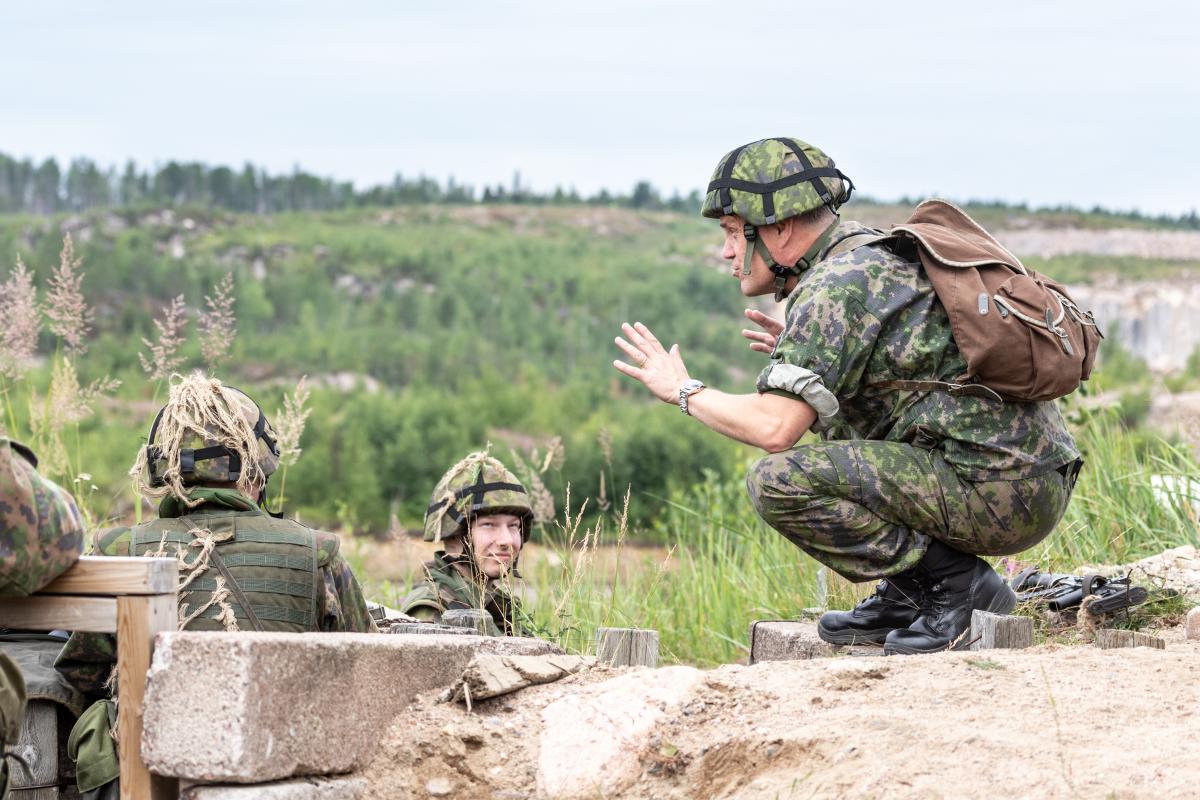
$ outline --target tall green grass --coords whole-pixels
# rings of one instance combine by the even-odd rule
[[[619,518],[607,520],[608,529],[582,531],[563,524],[557,546],[558,558],[541,562],[525,576],[531,587],[532,611],[548,636],[556,637],[571,650],[588,651],[597,626],[654,628],[660,632],[662,660],[707,666],[746,658],[749,626],[754,619],[796,618],[812,607],[846,607],[871,590],[869,586],[854,586],[827,572],[756,517],[740,480],[722,480],[710,473],[704,482],[663,500],[666,508],[658,520],[669,546],[652,559],[628,543]],[[1111,410],[1086,414],[1076,435],[1087,462],[1066,516],[1051,537],[1014,559],[1057,571],[1073,571],[1084,565],[1121,564],[1179,545],[1200,543],[1200,532],[1194,508],[1200,497],[1190,497],[1186,487],[1200,485],[1200,468],[1188,449],[1144,433],[1125,430]],[[1151,480],[1154,475],[1171,477],[1183,491],[1157,496]]]

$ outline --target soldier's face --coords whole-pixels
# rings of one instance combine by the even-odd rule
[[[761,296],[774,293],[774,276],[756,252],[752,256],[750,276],[743,276],[742,272],[746,247],[751,245],[744,237],[744,220],[738,215],[725,215],[720,218],[719,223],[724,235],[724,244],[721,256],[729,262],[729,268],[733,277],[738,280],[742,294],[747,297]]]
[[[501,513],[478,517],[473,522],[470,533],[475,560],[480,571],[491,578],[498,578],[510,571],[522,547],[521,520],[518,516]]]

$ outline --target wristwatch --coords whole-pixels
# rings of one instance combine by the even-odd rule
[[[688,404],[689,397],[702,389],[707,388],[704,383],[695,379],[689,379],[682,384],[679,390],[679,407],[682,413],[690,416]]]

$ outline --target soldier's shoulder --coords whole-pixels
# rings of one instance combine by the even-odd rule
[[[443,604],[436,588],[428,579],[415,585],[410,592],[401,600],[400,607],[402,613],[413,615],[415,611],[419,611],[423,609],[439,612],[443,609]]]
[[[270,524],[274,525],[276,529],[305,535],[313,538],[315,542],[319,567],[329,566],[339,555],[341,539],[337,534],[319,529],[313,528],[293,519],[282,518],[272,520]]]
[[[125,526],[120,526],[97,531],[93,538],[93,552],[98,555],[111,556],[129,556],[132,537],[132,528]]]

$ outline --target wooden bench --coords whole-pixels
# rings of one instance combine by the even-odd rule
[[[0,627],[21,630],[64,630],[117,634],[117,677],[120,705],[117,738],[120,756],[121,800],[176,800],[179,794],[178,780],[150,774],[141,757],[143,702],[155,635],[177,629],[178,562],[171,558],[131,558],[84,556],[60,577],[34,595],[21,598],[0,598]]]

